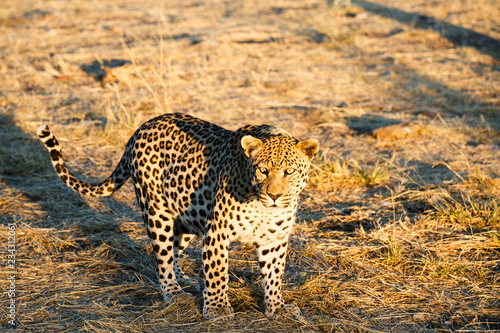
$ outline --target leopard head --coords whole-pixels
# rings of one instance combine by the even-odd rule
[[[317,140],[311,139],[299,142],[291,136],[285,135],[276,135],[262,140],[246,134],[241,140],[241,145],[245,154],[248,158],[250,163],[251,177],[252,185],[259,194],[261,203],[266,207],[286,208],[292,201],[296,200],[299,194],[307,185],[309,173],[310,163],[319,149],[319,144]]]

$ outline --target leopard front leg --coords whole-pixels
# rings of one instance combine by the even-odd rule
[[[203,242],[203,268],[205,283],[203,293],[204,304],[203,309],[203,315],[206,319],[225,318],[233,317],[233,310],[230,304],[228,296],[228,253],[229,241],[228,234],[225,235],[221,226],[214,222],[208,226],[206,235]]]
[[[264,293],[265,315],[271,319],[278,319],[282,317],[296,316],[300,316],[300,310],[296,307],[292,305],[285,305],[282,295],[282,281],[285,267],[287,247],[288,243],[287,240],[280,240],[282,241],[262,246],[257,249],[257,253],[263,281]]]

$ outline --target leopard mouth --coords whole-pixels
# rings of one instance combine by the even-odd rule
[[[272,200],[268,198],[261,198],[261,201],[263,205],[267,208],[278,209],[284,209],[288,207],[289,203],[289,201],[283,202],[277,202]]]

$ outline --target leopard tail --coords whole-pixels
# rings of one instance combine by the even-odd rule
[[[127,180],[131,176],[127,165],[128,163],[128,158],[125,153],[119,163],[111,175],[100,183],[94,185],[82,181],[76,178],[68,169],[64,161],[61,148],[57,140],[50,130],[48,125],[42,125],[37,130],[37,134],[40,139],[45,145],[49,152],[52,164],[56,172],[66,185],[75,191],[83,195],[93,197],[103,197],[111,195],[121,187]]]

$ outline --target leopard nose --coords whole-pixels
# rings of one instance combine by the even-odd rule
[[[267,191],[268,196],[275,201],[280,197],[282,196],[282,193],[272,194],[268,192]]]

